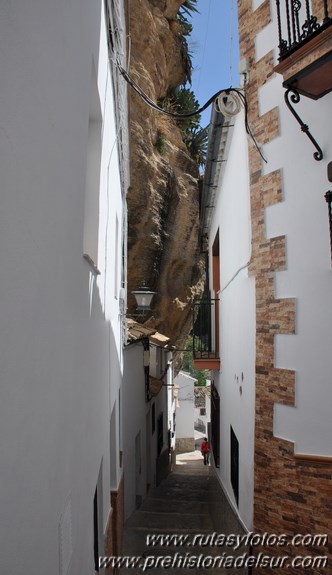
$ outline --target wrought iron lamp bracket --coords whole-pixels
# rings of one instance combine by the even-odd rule
[[[313,154],[314,160],[319,161],[323,159],[323,153],[320,147],[315,139],[312,135],[307,124],[304,123],[298,114],[293,107],[291,103],[295,104],[299,103],[300,99],[300,95],[294,87],[288,86],[284,96],[285,101],[287,106],[293,115],[300,125],[302,130],[307,136],[315,147],[317,151]]]

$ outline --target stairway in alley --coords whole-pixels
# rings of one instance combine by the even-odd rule
[[[170,575],[201,574],[232,574],[243,575],[248,572],[243,569],[224,569],[215,565],[216,556],[232,554],[232,550],[207,544],[209,536],[216,532],[209,511],[208,496],[209,484],[212,480],[213,470],[208,466],[204,466],[203,461],[199,454],[194,459],[192,454],[188,454],[188,459],[183,456],[178,457],[174,471],[157,487],[151,490],[140,508],[130,517],[125,526],[123,555],[133,557],[142,557],[137,567],[119,569],[121,575],[133,575],[133,573],[147,573],[151,575],[160,575],[167,571]],[[230,533],[230,527],[226,513],[222,533]],[[167,539],[161,539],[163,535],[168,535]],[[150,546],[146,543],[151,536]]]

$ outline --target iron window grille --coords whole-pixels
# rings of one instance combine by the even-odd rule
[[[281,61],[291,54],[291,53],[332,24],[332,19],[328,9],[328,0],[321,0],[324,17],[321,23],[318,22],[318,17],[311,12],[311,4],[310,0],[276,0],[278,28],[279,44],[279,60]]]
[[[212,359],[219,358],[219,351],[216,344],[216,338],[213,332],[216,331],[216,320],[218,317],[218,304],[219,300],[207,298],[201,300],[195,301],[193,305],[193,311],[194,315],[193,322],[193,355],[194,359]]]
[[[239,504],[239,443],[237,438],[231,425],[230,429],[231,463],[231,482],[235,498],[237,505]]]
[[[219,468],[220,466],[220,398],[218,392],[212,383],[211,390],[211,442],[212,450],[216,467]]]
[[[332,262],[332,191],[328,191],[327,193],[326,191],[325,197],[328,207],[329,230],[330,232],[330,240],[331,260],[331,264]]]

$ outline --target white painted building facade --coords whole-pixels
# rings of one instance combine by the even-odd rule
[[[173,397],[173,378],[172,353],[167,347],[168,338],[150,329],[138,324],[131,324],[128,330],[128,341],[124,351],[124,364],[122,410],[125,415],[123,423],[124,482],[125,486],[124,515],[126,520],[140,506],[151,488],[156,486],[169,472],[172,466],[175,443],[174,437],[175,419],[175,403]]]
[[[208,436],[208,431],[211,418],[211,403],[210,399],[211,383],[209,380],[206,380],[206,386],[203,387],[199,386],[194,387],[195,402],[194,415],[194,429]]]
[[[0,222],[2,283],[0,300],[1,328],[0,345],[1,354],[0,453],[1,468],[0,505],[3,518],[0,529],[0,559],[2,572],[31,575],[44,570],[50,575],[94,573],[97,556],[105,553],[104,536],[111,538],[111,491],[116,493],[121,482],[120,454],[121,444],[120,400],[123,363],[122,319],[123,275],[122,251],[127,177],[126,159],[118,154],[118,135],[126,136],[125,114],[119,115],[119,90],[115,109],[113,69],[110,65],[108,50],[106,4],[74,0],[67,2],[36,0],[32,2],[11,2],[1,5],[0,32],[0,169],[1,175]],[[125,32],[121,1],[111,4],[117,7],[118,30]],[[126,102],[125,87],[122,102]]]
[[[253,278],[249,278],[247,266],[251,255],[250,201],[248,171],[247,140],[244,123],[244,110],[239,115],[226,121],[235,127],[224,128],[227,135],[224,144],[224,153],[219,159],[227,160],[219,176],[218,187],[215,197],[215,208],[211,219],[209,232],[210,273],[212,279],[213,246],[218,242],[220,259],[218,289],[210,295],[214,299],[219,299],[219,333],[221,370],[213,372],[213,383],[220,397],[220,460],[217,474],[235,511],[246,525],[250,526],[252,521],[253,490],[254,417],[255,395],[255,291]],[[239,487],[239,510],[237,507],[231,481],[231,443],[230,438],[231,428],[235,434],[241,447],[240,457],[242,470]]]
[[[212,338],[217,345],[221,367],[213,371],[212,378],[218,403],[219,416],[217,477],[242,525],[249,531],[254,527],[255,473],[264,485],[264,470],[257,467],[259,454],[255,453],[255,426],[260,415],[255,409],[257,377],[256,366],[264,366],[265,357],[256,349],[260,321],[268,333],[276,331],[272,338],[274,349],[273,363],[267,369],[276,370],[275,382],[270,375],[270,389],[279,387],[280,403],[274,403],[271,444],[275,445],[274,439],[284,441],[290,453],[285,452],[295,470],[300,460],[310,462],[312,466],[321,463],[329,465],[331,460],[332,421],[329,412],[332,401],[330,347],[332,324],[332,313],[329,301],[332,287],[331,258],[328,212],[324,194],[332,185],[327,178],[327,166],[332,161],[331,118],[332,93],[316,101],[302,96],[296,109],[310,129],[322,149],[324,157],[320,162],[313,158],[314,148],[285,104],[282,75],[274,73],[262,78],[258,92],[259,120],[277,108],[279,135],[270,138],[256,126],[258,143],[268,140],[260,149],[266,161],[256,161],[257,170],[262,169],[262,196],[266,195],[266,206],[262,215],[265,228],[265,240],[259,240],[257,228],[253,225],[251,200],[255,192],[250,189],[250,180],[257,176],[248,167],[248,148],[253,155],[254,144],[245,131],[244,110],[230,120],[233,127],[226,128],[227,117],[223,128],[218,160],[223,168],[214,171],[210,183],[216,190],[206,203],[215,207],[205,219],[209,257],[210,296],[219,300],[217,325],[213,326]],[[266,266],[271,266],[274,284],[275,312],[272,304],[265,316],[256,305],[256,277],[249,267],[256,264],[252,249],[269,249],[269,241],[285,235],[286,262],[274,271],[272,262],[267,261]],[[278,26],[275,2],[270,1],[271,21],[255,37],[255,61],[250,69],[247,62],[241,62],[249,82],[255,73],[255,67],[268,60],[272,51],[275,66],[277,62]],[[293,317],[278,315],[277,305],[284,299],[295,304],[295,330],[283,326]],[[281,173],[282,199],[269,200],[271,182],[277,170]],[[232,441],[237,443],[237,490],[232,477]],[[291,406],[291,390],[287,390],[288,370],[295,370],[294,402]],[[259,12],[262,2],[254,0],[251,7],[260,18],[264,12]],[[287,459],[280,446],[280,460],[287,470]],[[248,107],[255,107],[255,100],[248,99]],[[255,510],[261,511],[259,499]],[[211,116],[217,122],[215,109]],[[271,487],[269,497],[275,496]],[[267,443],[265,458],[269,451]],[[239,2],[247,7],[248,2]]]
[[[313,155],[316,150],[304,133],[284,103],[285,90],[282,86],[282,76],[277,74],[259,89],[260,114],[264,114],[273,108],[278,106],[280,125],[280,136],[262,148],[268,160],[264,170],[265,175],[282,168],[284,189],[284,201],[266,208],[266,237],[271,238],[285,234],[287,238],[287,270],[276,273],[276,298],[295,297],[297,301],[297,322],[295,335],[276,335],[275,363],[277,367],[294,369],[296,373],[296,407],[276,405],[274,416],[274,431],[276,435],[295,442],[295,452],[332,456],[331,447],[332,424],[328,406],[332,404],[331,373],[331,356],[329,352],[332,328],[332,311],[329,302],[332,287],[331,256],[327,206],[323,196],[332,186],[327,179],[327,164],[332,161],[331,118],[332,94],[328,94],[317,101],[302,96],[299,104],[293,106],[308,126],[322,149],[324,157],[321,161],[315,161]],[[258,34],[256,42],[256,59],[260,59],[273,48],[277,65],[277,19],[276,8],[273,2],[272,23]]]
[[[195,409],[194,387],[197,380],[187,373],[180,371],[174,381],[175,384],[178,389],[178,406],[176,410],[176,449],[177,453],[187,452],[195,450],[195,435],[194,431]]]

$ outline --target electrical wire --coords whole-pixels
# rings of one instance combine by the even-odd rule
[[[127,82],[146,103],[151,107],[157,111],[172,118],[180,120],[196,116],[202,112],[214,101],[221,91],[219,91],[215,94],[200,108],[192,112],[185,114],[179,114],[171,112],[162,108],[155,103],[138,85],[129,75],[123,68],[117,60],[115,63],[121,74]],[[229,90],[233,90],[232,88]]]
[[[209,0],[208,10],[206,27],[204,41],[202,54],[201,59],[201,65],[199,71],[199,75],[197,85],[197,90],[198,88],[201,80],[202,70],[205,58],[206,47],[208,34],[209,30],[210,17],[211,11],[211,0]]]
[[[267,162],[260,149],[249,125],[248,118],[248,108],[245,96],[240,90],[231,87],[224,89],[222,89],[217,92],[202,106],[198,109],[192,112],[184,114],[179,114],[171,112],[162,108],[155,103],[138,85],[128,73],[121,65],[117,58],[116,60],[113,60],[120,73],[126,81],[143,100],[152,108],[160,113],[177,120],[181,120],[196,116],[200,114],[210,106],[214,101],[217,111],[223,112],[219,107],[218,99],[223,93],[223,97],[226,97],[231,94],[236,94],[240,99],[245,111],[245,125],[246,131],[253,141],[256,148],[264,162]]]
[[[233,67],[232,62],[233,56],[232,51],[233,53],[233,0],[230,0],[230,54],[229,58],[230,66],[230,85],[232,85],[233,81]]]

